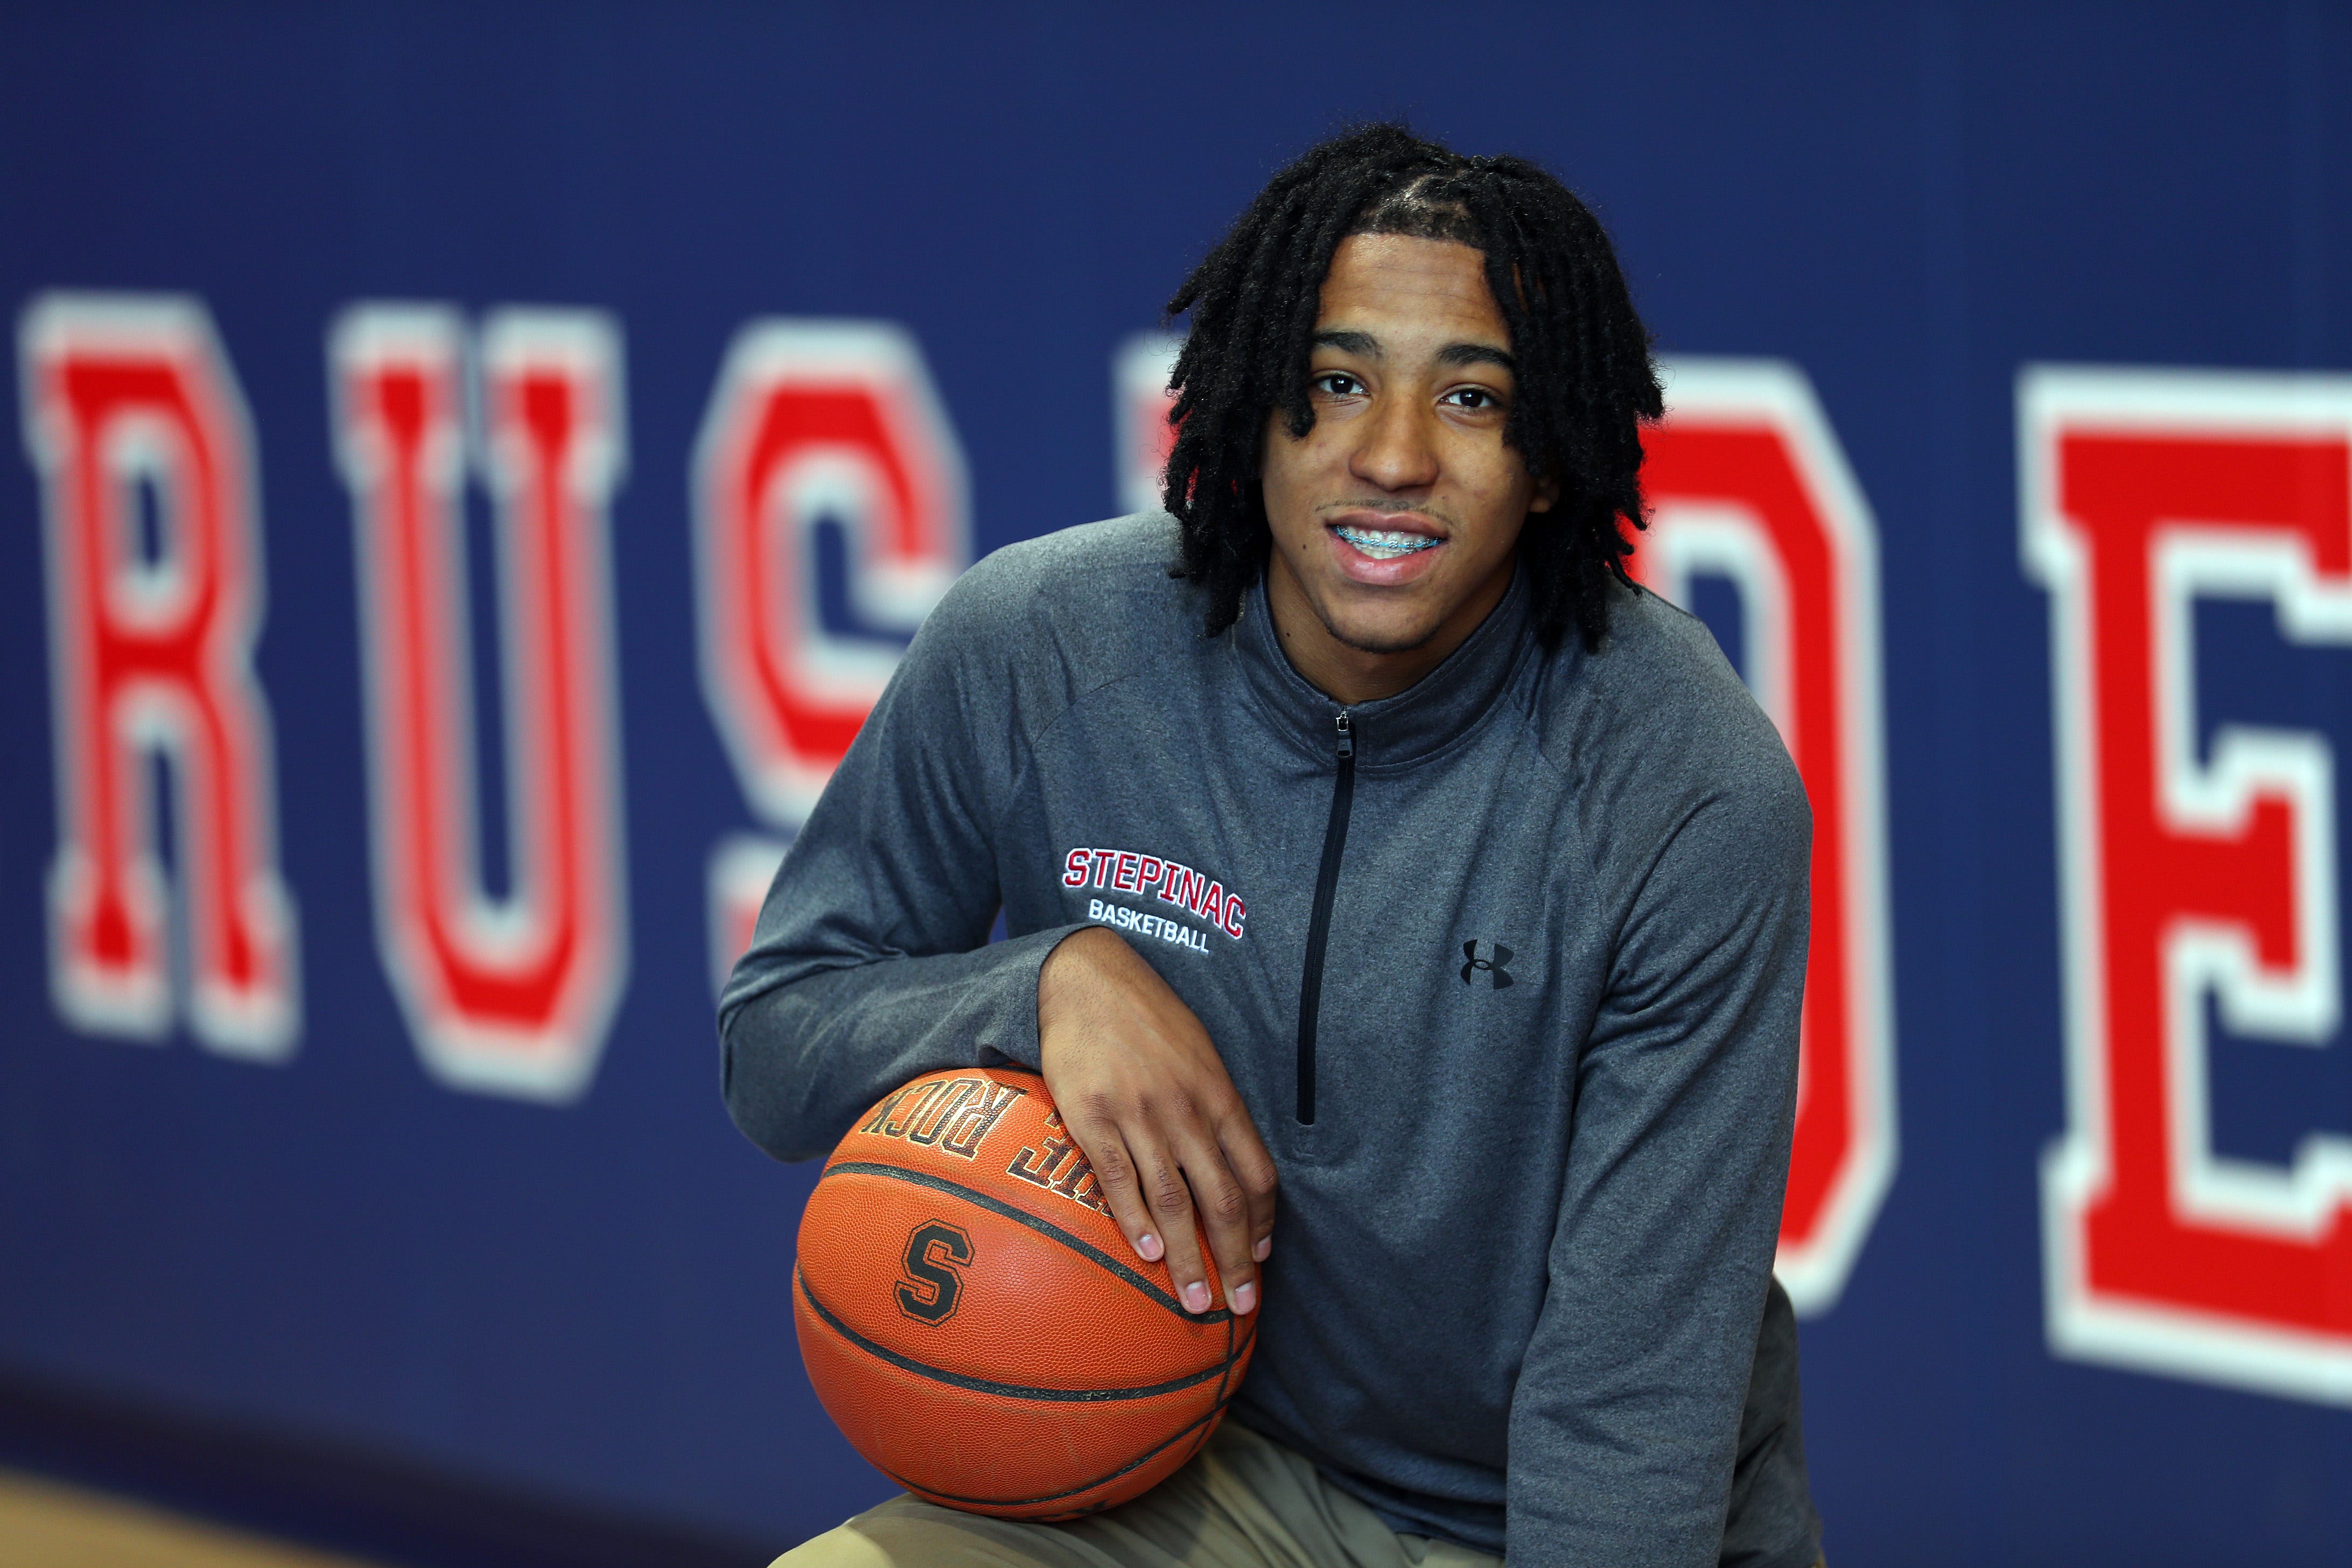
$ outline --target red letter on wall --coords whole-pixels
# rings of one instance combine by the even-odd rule
[[[2223,724],[2201,745],[2193,611],[2200,596],[2270,602],[2288,642],[2352,644],[2352,379],[2037,369],[2020,381],[2021,508],[2027,568],[2052,592],[2055,744],[2060,767],[2070,1128],[2044,1160],[2043,1183],[2049,1335],[2058,1353],[2304,1397],[2352,1404],[2352,1139],[2314,1133],[2289,1166],[2221,1156],[2210,1138],[2205,1019],[2209,995],[2232,1033],[2308,1047],[2340,1042],[2341,1012],[2332,748],[2315,733]]]
[[[1174,334],[1156,331],[1133,334],[1116,352],[1113,367],[1115,465],[1121,505],[1129,512],[1159,510],[1162,505],[1162,477],[1176,434],[1168,418],[1175,404],[1168,385],[1183,340]]]
[[[58,1009],[77,1028],[133,1037],[160,1038],[172,1022],[167,896],[157,845],[151,756],[168,755],[176,775],[175,835],[194,1034],[214,1050],[257,1059],[282,1059],[293,1047],[299,1015],[294,908],[278,875],[270,716],[249,664],[264,602],[257,480],[248,415],[203,305],[178,298],[52,295],[35,300],[19,323],[26,441],[45,492],[59,842],[49,881],[53,987]],[[141,524],[142,492],[152,501],[152,532]]]
[[[466,334],[455,312],[430,307],[357,305],[338,321],[330,353],[341,462],[353,496],[367,689],[378,931],[386,963],[427,1067],[457,1088],[557,1101],[579,1095],[590,1082],[628,963],[606,515],[624,462],[619,346],[611,323],[594,313],[509,310],[490,314],[479,333],[478,409],[468,430]],[[462,501],[469,453],[495,503],[513,890],[495,902],[484,891],[478,851]]]
[[[702,429],[693,476],[701,659],[706,697],[753,811],[771,827],[789,833],[803,820],[899,660],[896,642],[830,631],[820,617],[813,531],[827,518],[841,527],[847,547],[849,597],[861,623],[911,633],[969,560],[964,459],[913,339],[888,323],[766,320],[744,326],[731,345]],[[749,944],[752,921],[783,846],[773,838],[730,839],[714,853],[710,868],[712,957],[720,974]]]
[[[1691,577],[1704,573],[1727,577],[1739,587],[1745,647],[1736,651],[1748,684],[1780,731],[1805,784],[1814,816],[1810,957],[1801,1025],[1799,1110],[1776,1268],[1800,1311],[1822,1312],[1836,1301],[1893,1174],[1896,1144],[1880,725],[1875,526],[1802,371],[1777,362],[1681,360],[1667,366],[1668,418],[1645,437],[1644,488],[1654,517],[1633,565],[1638,577],[1664,596],[1686,604]]]

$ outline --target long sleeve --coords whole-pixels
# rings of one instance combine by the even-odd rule
[[[1711,1568],[1721,1548],[1742,1410],[1769,1278],[1791,1137],[1808,905],[1809,811],[1786,765],[1694,802],[1645,870],[1617,933],[1610,984],[1579,1067],[1573,1129],[1545,1302],[1513,1395],[1509,1430],[1507,1556],[1517,1568],[1592,1563]]]
[[[826,1153],[865,1108],[920,1072],[960,1065],[1038,1064],[1037,982],[1045,957],[1076,925],[1035,931],[991,946],[985,940],[1001,899],[994,832],[1019,762],[1021,729],[1005,678],[1001,626],[1019,614],[985,565],[966,575],[925,625],[779,868],[760,913],[753,942],[725,985],[719,1006],[727,1104],[739,1128],[771,1154],[791,1161]]]

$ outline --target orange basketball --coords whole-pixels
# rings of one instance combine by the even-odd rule
[[[1093,1171],[1065,1129],[1038,1075],[1013,1069],[963,1069],[923,1076],[877,1103],[830,1157],[807,1205],[799,1235],[793,1309],[802,1354],[822,1404],[860,1454],[917,1496],[954,1508],[1013,1518],[1056,1521],[1097,1511],[1139,1495],[1184,1464],[1214,1431],[1249,1363],[1256,1319],[1217,1310],[1197,1318],[1181,1309],[1165,1266],[1139,1261],[1098,1194]]]

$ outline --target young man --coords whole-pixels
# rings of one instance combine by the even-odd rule
[[[1793,1323],[1769,1276],[1790,1133],[1807,904],[1809,811],[1783,746],[1700,625],[1627,582],[1625,522],[1641,517],[1639,422],[1661,412],[1648,345],[1604,232],[1572,194],[1524,161],[1466,159],[1383,125],[1326,142],[1279,174],[1171,303],[1192,325],[1175,375],[1180,427],[1160,514],[1074,529],[1000,552],[968,573],[932,616],[785,861],[721,1005],[730,1109],[746,1133],[782,1159],[822,1155],[881,1094],[925,1069],[1012,1061],[1040,1069],[1139,1256],[1165,1260],[1191,1310],[1209,1310],[1196,1215],[1233,1312],[1262,1312],[1255,1362],[1217,1439],[1172,1480],[1127,1506],[1063,1527],[989,1521],[899,1498],[787,1555],[794,1565],[1461,1563],[1806,1567],[1819,1553],[1798,1431]],[[983,940],[1001,902],[1009,940]]]

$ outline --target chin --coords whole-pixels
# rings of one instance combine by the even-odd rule
[[[1351,622],[1333,619],[1325,616],[1325,627],[1337,641],[1356,651],[1374,655],[1405,654],[1424,646],[1434,634],[1434,626],[1401,626],[1373,622]]]

